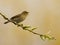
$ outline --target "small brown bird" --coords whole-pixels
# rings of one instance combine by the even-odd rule
[[[10,18],[10,21],[7,21],[3,24],[6,24],[10,22],[11,21],[17,23],[19,23],[25,20],[29,12],[25,11],[24,10],[21,14],[17,14],[17,15]]]

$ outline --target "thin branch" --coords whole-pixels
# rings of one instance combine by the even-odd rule
[[[32,30],[35,30],[37,28],[28,29],[31,27],[29,26],[24,26],[23,24],[19,24],[14,22],[10,20],[1,13],[0,14],[5,20],[6,20],[11,22],[16,25],[20,27],[24,30],[26,30],[36,35],[41,36],[39,37],[43,40],[47,39],[52,40],[56,38],[50,36],[37,33]]]
[[[47,39],[52,40],[57,40],[55,38],[50,36],[51,35],[45,35],[37,33],[33,31],[31,31],[33,30],[28,28],[24,27],[26,28],[22,27],[23,29],[28,31],[36,35],[41,36],[39,37],[43,40]],[[34,29],[33,27],[34,31],[36,28]]]

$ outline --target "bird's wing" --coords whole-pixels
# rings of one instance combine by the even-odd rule
[[[11,17],[11,19],[17,18],[22,14],[18,14],[15,16]]]

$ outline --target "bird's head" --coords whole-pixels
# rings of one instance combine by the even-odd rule
[[[23,11],[22,14],[27,15],[28,15],[29,12],[25,11]]]

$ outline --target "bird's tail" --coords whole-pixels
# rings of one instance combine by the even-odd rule
[[[10,22],[11,21],[8,21],[4,22],[4,24],[6,24]]]

